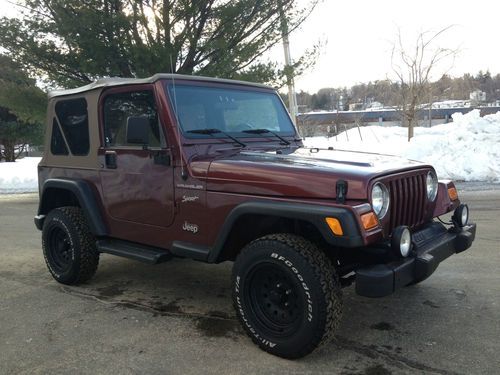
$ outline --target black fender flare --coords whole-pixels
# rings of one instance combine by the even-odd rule
[[[218,262],[226,241],[234,225],[239,217],[246,214],[256,214],[286,218],[291,219],[297,219],[311,223],[317,228],[327,243],[333,246],[342,247],[359,247],[364,246],[364,242],[360,232],[359,225],[353,212],[347,208],[326,206],[322,205],[314,204],[267,201],[252,201],[245,202],[237,206],[229,213],[209,254],[207,262],[214,263]],[[325,220],[326,217],[334,217],[340,220],[344,232],[344,236],[337,236],[332,233]]]
[[[47,192],[52,188],[69,191],[75,196],[78,201],[79,205],[82,209],[89,225],[91,231],[94,235],[99,237],[103,236],[107,236],[108,232],[102,215],[100,206],[96,198],[96,195],[90,183],[81,179],[66,179],[56,178],[52,179],[47,179],[43,184],[41,190],[38,213],[35,219],[35,225],[40,231],[43,226],[43,222],[46,216],[52,207],[50,204]]]

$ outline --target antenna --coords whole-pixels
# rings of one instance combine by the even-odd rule
[[[170,65],[172,76],[173,101],[174,107],[174,113],[177,125],[177,138],[180,156],[181,168],[181,175],[182,179],[186,180],[188,176],[187,175],[185,168],[183,151],[183,147],[181,142],[180,131],[180,122],[178,116],[178,112],[176,92],[174,73],[172,58],[172,54],[169,55],[170,61]]]

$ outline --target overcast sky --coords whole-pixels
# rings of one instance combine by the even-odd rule
[[[296,90],[315,91],[322,87],[350,86],[356,83],[385,78],[391,72],[391,48],[399,26],[403,35],[408,39],[414,40],[420,31],[433,30],[437,31],[449,25],[456,25],[439,39],[441,47],[461,49],[449,74],[459,77],[465,73],[475,74],[480,70],[490,70],[492,74],[500,73],[500,2],[496,0],[453,1],[449,0],[420,0],[416,1],[398,0],[380,0],[342,1],[324,0],[300,29],[291,35],[291,49],[292,57],[298,57],[306,46],[321,37],[327,39],[327,44],[313,69],[296,80]]]
[[[460,47],[461,52],[457,57],[450,74],[454,76],[460,76],[466,72],[475,74],[480,70],[490,70],[492,74],[500,73],[500,2],[496,0],[476,0],[472,1],[448,0],[420,0],[416,1],[400,0],[365,0],[351,1],[323,0],[300,29],[293,32],[291,36],[291,49],[292,57],[298,58],[304,50],[313,43],[321,39],[327,41],[315,66],[305,74],[296,80],[296,90],[315,91],[322,87],[350,86],[356,83],[384,79],[391,72],[391,47],[399,27],[406,39],[414,41],[419,32],[429,30],[439,30],[450,25],[456,25],[439,39],[441,47],[454,48]],[[1,15],[15,15],[15,8],[5,0],[0,0]],[[282,47],[278,46],[269,58],[283,61]],[[298,0],[305,3],[309,0]]]

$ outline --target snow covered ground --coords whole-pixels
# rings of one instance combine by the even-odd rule
[[[21,193],[34,192],[38,191],[37,174],[37,166],[41,159],[38,157],[27,157],[12,163],[0,162],[0,194]]]
[[[439,178],[463,181],[477,181],[500,182],[500,112],[480,118],[478,109],[464,115],[459,113],[453,114],[453,122],[428,128],[421,127],[415,128],[415,136],[407,143],[407,129],[400,127],[389,127],[371,126],[351,129],[332,138],[318,137],[306,138],[305,144],[310,147],[325,147],[332,146],[337,149],[364,151],[395,155],[428,163],[434,166]]]
[[[438,125],[431,128],[415,128],[415,137],[407,143],[407,129],[399,127],[386,127],[372,126],[352,129],[329,139],[322,137],[306,138],[305,145],[312,147],[325,147],[332,146],[337,149],[364,151],[396,155],[432,164],[436,168],[439,178],[449,178],[460,181],[483,181],[500,183],[500,112],[480,118],[479,111],[475,110],[465,115],[459,114],[452,115],[454,122],[448,124]],[[40,158],[30,158],[19,159],[16,163],[0,163],[0,194],[34,192],[38,191],[37,180],[37,168]]]

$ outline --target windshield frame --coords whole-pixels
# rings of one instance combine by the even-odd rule
[[[240,83],[231,84],[231,83],[206,82],[202,80],[198,81],[194,81],[178,79],[174,80],[170,79],[162,81],[162,86],[167,99],[172,118],[175,122],[183,137],[192,140],[219,140],[227,137],[222,134],[199,134],[189,133],[189,130],[185,130],[180,123],[176,109],[177,103],[175,98],[171,94],[175,84],[175,90],[180,86],[184,87],[189,86],[198,87],[204,89],[208,88],[229,90],[233,90],[243,92],[260,92],[277,97],[277,103],[283,110],[285,116],[290,125],[290,131],[274,131],[283,137],[294,139],[298,137],[298,131],[281,97],[274,89],[254,86],[247,86]],[[262,141],[264,139],[269,142],[271,139],[278,140],[271,134],[251,134],[240,131],[238,132],[222,130],[237,138],[246,138],[245,142],[252,140]]]

